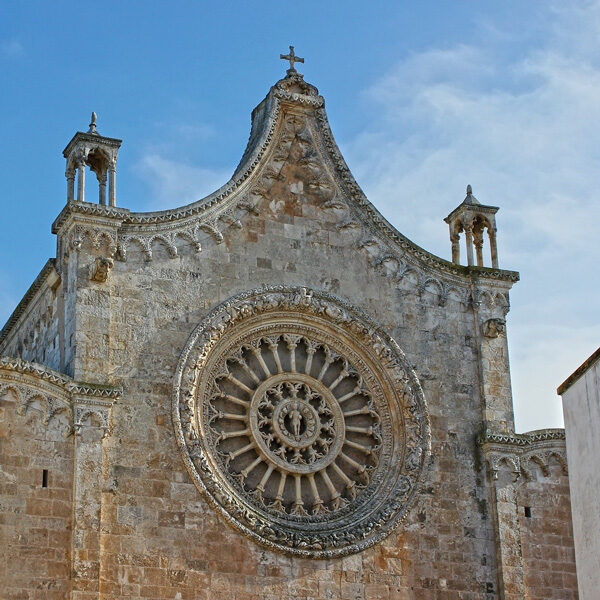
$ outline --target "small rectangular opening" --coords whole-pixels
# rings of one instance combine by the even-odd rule
[[[524,514],[526,518],[531,518],[531,507],[525,506],[524,509]]]
[[[48,471],[47,469],[43,469],[42,474],[42,486],[43,488],[47,488],[48,486]]]

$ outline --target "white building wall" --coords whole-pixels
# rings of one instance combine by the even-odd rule
[[[573,383],[568,380],[558,390],[562,395],[566,434],[567,451],[578,582],[581,600],[597,600],[600,592],[600,424],[600,352],[597,351],[589,365],[583,364],[578,378],[576,371]]]

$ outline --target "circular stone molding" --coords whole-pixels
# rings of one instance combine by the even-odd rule
[[[360,551],[384,538],[400,521],[416,497],[430,452],[429,420],[422,390],[416,375],[396,343],[363,312],[329,293],[303,288],[275,287],[245,292],[221,304],[207,316],[191,335],[179,362],[174,388],[173,417],[177,439],[190,475],[212,505],[238,530],[260,543],[285,553],[314,558],[341,556]]]

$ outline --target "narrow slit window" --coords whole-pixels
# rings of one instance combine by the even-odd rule
[[[42,486],[43,488],[47,488],[48,486],[48,471],[47,469],[43,469],[42,474]]]
[[[525,506],[524,509],[524,514],[526,518],[531,518],[531,507],[527,506]]]

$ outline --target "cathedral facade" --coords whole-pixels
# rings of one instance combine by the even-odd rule
[[[510,290],[519,273],[499,268],[496,246],[496,208],[479,203],[469,186],[465,199],[448,217],[453,262],[432,255],[396,231],[365,197],[343,160],[329,128],[322,96],[295,70],[292,50],[289,70],[253,111],[249,143],[229,183],[199,202],[163,212],[133,213],[117,204],[116,167],[121,140],[99,135],[94,114],[89,131],[77,133],[65,149],[68,200],[52,226],[58,247],[0,333],[0,580],[5,598],[140,599],[524,599],[577,599],[564,435],[562,429],[515,434],[506,334]],[[86,194],[85,174],[94,173],[98,182],[98,203]],[[466,265],[461,265],[460,238],[465,237]]]

